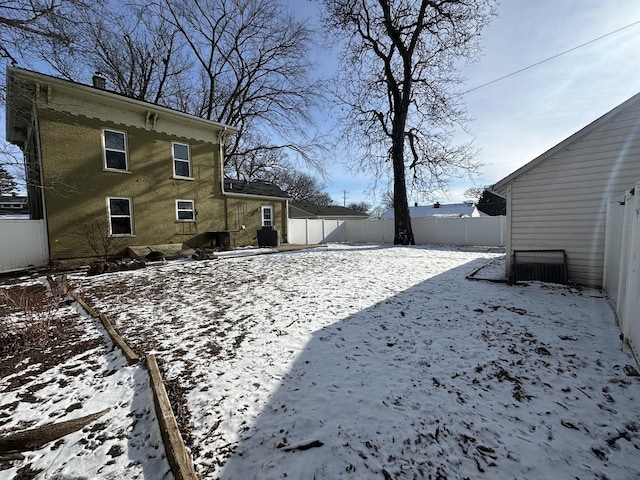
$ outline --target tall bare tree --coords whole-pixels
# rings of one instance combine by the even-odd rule
[[[183,107],[179,100],[184,96],[185,78],[189,70],[190,61],[183,51],[180,34],[170,25],[148,14],[144,3],[132,1],[125,4],[112,2],[97,15],[95,11],[88,9],[76,13],[73,34],[74,42],[65,47],[53,41],[41,43],[38,52],[42,61],[48,63],[53,71],[64,78],[74,81],[88,80],[95,71],[106,78],[108,88],[129,97],[177,108]]]
[[[409,174],[416,188],[431,189],[445,186],[447,177],[459,170],[467,171],[477,168],[470,145],[455,147],[450,144],[450,129],[458,122],[464,122],[464,112],[453,89],[461,80],[456,73],[455,64],[460,57],[473,58],[477,55],[479,34],[493,13],[493,0],[322,0],[326,10],[324,21],[329,33],[345,36],[345,48],[341,57],[339,100],[348,107],[344,121],[346,137],[360,149],[364,163],[374,171],[383,171],[385,162],[390,162],[393,176],[393,202],[395,213],[394,244],[413,244],[414,240],[409,213],[406,178]]]
[[[307,55],[312,39],[312,32],[279,2],[271,0],[153,0],[153,13],[179,31],[194,63],[190,73],[194,84],[182,101],[190,113],[236,127],[240,130],[227,146],[226,159],[238,166],[242,157],[251,157],[253,166],[260,163],[258,157],[265,156],[267,162],[273,159],[273,150],[280,150],[292,153],[317,166],[315,154],[322,144],[310,134],[314,122],[309,114],[318,98],[319,84],[307,75],[312,69]]]
[[[41,41],[46,38],[54,39],[59,42],[68,44],[71,40],[64,27],[68,24],[64,19],[70,8],[75,8],[79,2],[72,0],[44,0],[40,1],[28,0],[0,0],[0,57],[8,59],[15,64],[19,63],[26,44],[32,44],[36,38]]]

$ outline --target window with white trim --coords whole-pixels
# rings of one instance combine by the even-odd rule
[[[114,236],[125,235],[133,235],[132,198],[114,197],[107,197],[110,232],[110,235]]]
[[[273,206],[269,205],[266,205],[261,207],[262,215],[262,226],[267,226],[265,227],[274,226],[274,221]]]
[[[196,220],[196,215],[195,204],[193,200],[181,200],[176,200],[176,217],[178,221],[183,221],[187,222]]]
[[[103,141],[104,168],[108,170],[124,171],[128,171],[127,139],[125,132],[106,129],[102,129]]]
[[[177,177],[191,178],[192,176],[191,160],[190,155],[190,147],[188,144],[174,143],[172,144],[173,152],[173,161],[174,175]]]

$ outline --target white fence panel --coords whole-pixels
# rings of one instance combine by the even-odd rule
[[[622,240],[623,236],[622,234],[625,210],[623,205],[625,202],[625,195],[608,201],[605,240],[605,252],[603,282],[603,287],[614,307],[618,304],[618,300],[621,271],[623,269],[626,276],[626,265],[621,265]]]
[[[426,244],[496,246],[504,246],[504,239],[506,223],[506,217],[481,217],[477,218],[440,218],[412,219],[412,225],[415,239],[417,244]],[[344,221],[330,220],[307,220],[291,219],[289,223],[288,239],[291,244],[312,244],[333,242],[374,243],[392,243],[394,238],[394,219],[388,219],[348,220]]]
[[[604,288],[616,311],[624,341],[630,346],[637,359],[640,358],[640,297],[637,293],[640,289],[640,182],[637,182],[634,188],[618,198],[611,199],[608,204],[605,244],[605,261],[603,277]]]
[[[287,235],[287,239],[288,243],[302,245],[311,243],[308,241],[306,225],[307,221],[306,219],[289,219],[288,222]]]
[[[0,272],[6,272],[47,265],[49,261],[49,254],[45,220],[26,220],[0,219]]]

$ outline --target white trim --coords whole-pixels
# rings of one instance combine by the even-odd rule
[[[134,236],[135,232],[134,230],[133,213],[133,201],[131,197],[106,197],[108,218],[109,226],[109,235],[116,237],[125,237]],[[114,234],[112,230],[112,218],[128,218],[129,220],[130,233],[122,234]],[[129,202],[129,215],[112,215],[111,211],[111,207],[110,200],[125,200]]]
[[[193,176],[193,166],[191,152],[190,144],[181,142],[172,142],[172,159],[173,177],[177,179],[185,179],[194,180]],[[188,164],[189,175],[185,176],[183,175],[179,175],[176,171],[176,161]],[[187,148],[187,159],[177,158],[176,156],[175,147],[178,146],[183,146]]]
[[[103,170],[105,171],[121,173],[131,173],[129,161],[128,144],[128,136],[126,131],[116,130],[111,128],[103,127],[101,129],[102,150],[103,162]],[[107,149],[105,136],[105,132],[109,132],[123,135],[124,143],[124,150],[120,150],[112,148],[108,148],[111,151],[124,153],[125,157],[125,169],[114,168],[107,165]]]
[[[261,224],[262,226],[273,227],[275,226],[275,209],[273,205],[262,205],[261,208]],[[268,211],[270,212],[268,221],[270,221],[269,225],[266,224],[265,219],[265,212],[266,212]]]
[[[141,100],[134,99],[111,91],[98,89],[90,85],[78,83],[41,73],[18,67],[9,66],[7,69],[8,84],[12,82],[8,80],[16,79],[37,81],[66,88],[71,90],[77,94],[80,93],[97,97],[103,97],[110,100],[113,104],[125,104],[131,106],[135,106],[144,112],[155,111],[171,116],[181,121],[187,120],[191,122],[202,126],[208,129],[213,127],[233,133],[237,133],[240,129],[210,120]]]
[[[188,199],[175,199],[176,211],[176,221],[181,222],[193,223],[196,222],[196,218],[197,214],[195,206],[195,201]],[[179,212],[187,212],[189,211],[193,214],[191,219],[183,219],[179,218]],[[191,209],[179,208],[179,202],[191,203]]]

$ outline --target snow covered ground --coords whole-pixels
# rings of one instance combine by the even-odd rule
[[[640,473],[640,382],[623,371],[634,359],[622,351],[612,309],[598,291],[540,284],[516,286],[466,280],[465,276],[500,255],[443,248],[382,247],[358,245],[208,262],[173,263],[130,273],[77,279],[76,284],[97,308],[106,312],[137,350],[156,353],[164,360],[165,375],[181,384],[188,409],[189,436],[198,472],[205,478],[363,478],[589,478],[632,479]]]
[[[137,353],[157,353],[174,395],[187,410],[178,413],[200,477],[210,479],[415,479],[522,479],[526,478],[591,479],[638,479],[640,470],[640,378],[627,375],[626,365],[636,365],[632,356],[622,351],[615,316],[599,291],[536,283],[518,286],[469,280],[465,277],[489,262],[475,277],[501,276],[500,254],[447,248],[340,245],[303,251],[198,262],[184,261],[94,277],[75,275],[69,281],[97,309],[105,313]],[[90,478],[126,478],[92,472],[75,471]]]
[[[46,289],[46,279],[35,281],[26,279],[17,285],[3,285],[0,292],[0,315],[3,329],[0,333],[0,425],[0,441],[4,434],[75,419],[109,409],[107,413],[80,430],[48,443],[42,448],[24,453],[24,460],[0,462],[0,479],[29,479],[33,478],[66,480],[93,479],[172,479],[161,438],[146,370],[142,364],[129,367],[120,351],[114,348],[101,325],[77,310],[77,305],[53,300],[42,310],[27,306],[26,313],[16,310],[9,298],[1,294],[21,287]],[[35,344],[22,345],[21,338],[13,338],[14,345],[7,348],[7,326],[25,321],[35,325],[49,323],[50,340]],[[32,305],[37,296],[32,294],[29,298]]]

